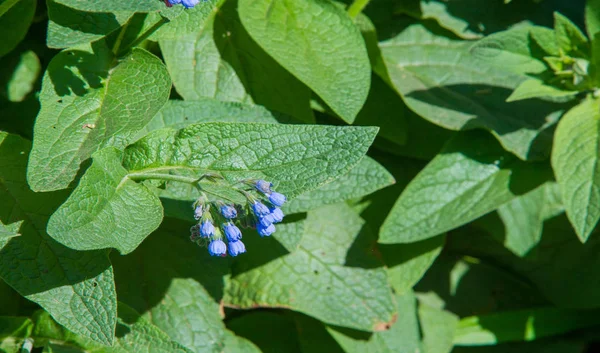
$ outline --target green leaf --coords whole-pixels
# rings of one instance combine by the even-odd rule
[[[489,64],[490,56],[482,54],[490,51],[474,51],[472,42],[458,41],[435,35],[420,25],[414,23],[395,37],[380,44],[383,57],[389,73],[389,79],[395,88],[402,96],[408,107],[424,118],[440,126],[453,130],[464,130],[478,128],[490,129],[505,149],[515,154],[522,159],[544,159],[549,153],[552,135],[551,128],[561,115],[563,106],[534,99],[507,104],[506,100],[517,86],[528,77],[510,70],[511,66],[504,68]],[[519,61],[521,57],[503,51],[504,55]],[[497,50],[489,54],[498,55]],[[542,62],[540,67],[545,67]]]
[[[4,133],[0,133],[0,221],[5,224],[22,221],[19,231],[22,235],[12,239],[0,251],[0,276],[12,287],[26,298],[35,302],[45,309],[60,323],[75,332],[104,344],[112,344],[116,317],[116,295],[114,286],[112,269],[106,253],[102,251],[86,252],[76,252],[57,243],[45,233],[47,217],[65,197],[64,193],[36,194],[28,188],[25,178],[25,172],[30,144],[22,138]]]
[[[492,137],[483,132],[473,131],[456,136],[411,182],[403,192],[392,209],[381,229],[380,243],[408,243],[429,238],[448,231],[490,212],[515,197],[514,185],[510,184],[517,167],[522,165],[496,144]]]
[[[262,247],[262,251],[273,259],[266,263],[260,254],[249,252],[246,257],[241,258],[225,291],[224,302],[228,305],[238,308],[270,307],[287,308],[307,314],[329,324],[369,331],[377,331],[387,329],[395,319],[395,311],[385,272],[380,263],[371,255],[372,251],[362,240],[367,233],[362,233],[356,238],[364,223],[348,205],[341,204],[328,206],[309,212],[306,220],[304,233],[297,249],[289,253],[275,240],[267,238],[246,237],[248,243],[247,248],[255,248]],[[285,237],[286,228],[278,230],[278,236]],[[354,245],[355,241],[363,245]]]
[[[312,190],[345,174],[360,161],[371,143],[378,129],[373,127],[349,127],[313,125],[245,124],[219,123],[195,124],[180,130],[166,129],[153,132],[126,149],[124,157],[124,165],[130,174],[150,174],[160,172],[178,171],[191,173],[197,177],[207,172],[215,172],[232,181],[250,178],[262,178],[275,184],[277,190],[290,198]]]
[[[123,254],[130,253],[153,231],[159,227],[163,217],[163,210],[159,198],[143,184],[139,184],[127,178],[127,171],[121,164],[121,152],[113,148],[106,148],[92,155],[93,162],[80,181],[78,186],[65,203],[50,217],[47,228],[48,234],[61,243],[75,250],[89,250],[109,248],[115,248]]]
[[[542,81],[537,79],[530,79],[521,83],[512,93],[507,99],[507,102],[519,101],[519,100],[535,98],[550,99],[556,101],[567,101],[575,97],[580,92],[560,89],[553,86],[547,85]]]
[[[25,338],[30,336],[33,328],[33,322],[29,318],[25,317],[20,317],[0,316],[0,339],[4,339],[7,337],[21,338]]]
[[[19,236],[18,230],[23,222],[16,222],[7,226],[8,225],[5,225],[0,222],[0,247],[5,245],[8,240],[13,237]]]
[[[40,99],[42,107],[35,123],[33,148],[28,168],[28,181],[34,191],[48,191],[66,188],[76,176],[82,162],[87,160],[93,152],[107,146],[124,147],[146,123],[148,123],[168,99],[171,82],[168,73],[160,60],[144,50],[136,48],[112,68],[113,58],[103,42],[95,42],[92,48],[83,47],[66,50],[55,56],[50,64],[44,78]]]
[[[548,182],[529,192],[521,196],[516,197],[511,201],[499,207],[498,213],[503,222],[506,229],[505,234],[502,234],[500,238],[506,248],[510,250],[519,256],[524,256],[536,246],[541,239],[542,235],[544,221],[556,216],[564,211],[564,208],[561,201],[559,186],[553,182]],[[493,227],[498,229],[501,227]]]
[[[22,102],[32,91],[41,71],[41,64],[36,54],[32,51],[28,50],[20,54],[17,64],[6,86],[7,99],[12,102]]]
[[[186,101],[170,100],[138,134],[140,138],[146,135],[148,132],[167,127],[171,128],[180,129],[196,123],[217,122],[262,123],[277,123],[279,118],[285,120],[285,118],[276,113],[271,112],[263,107],[256,105],[252,105],[233,102],[225,102],[209,98],[199,98],[194,101]]]
[[[255,41],[281,65],[314,91],[346,122],[352,123],[366,100],[370,84],[370,65],[365,45],[358,29],[347,14],[333,3],[317,0],[304,0],[300,1],[288,0],[239,0],[239,12],[243,25]]]
[[[588,98],[568,112],[560,122],[556,130],[552,155],[552,166],[561,190],[563,202],[565,206],[567,215],[581,241],[586,241],[600,218],[600,209],[598,205],[600,201],[600,169],[598,161],[600,157],[598,147],[600,143],[600,102],[595,99]]]
[[[382,254],[388,269],[389,282],[397,293],[402,294],[410,290],[423,276],[440,253],[444,244],[445,236],[438,236],[432,238],[417,242],[406,244],[380,245],[379,248]]]
[[[313,122],[314,118],[308,102],[311,94],[310,90],[282,67],[254,42],[239,21],[235,1],[216,1],[216,5],[202,4],[178,17],[158,32],[157,36],[166,63],[178,93],[186,100],[198,100],[205,97],[226,101],[261,104],[271,110],[282,112],[306,122]]]
[[[238,345],[247,346],[245,342],[238,342],[237,338],[226,330],[222,318],[220,303],[223,290],[223,278],[229,271],[229,264],[225,259],[210,257],[206,248],[197,246],[189,240],[189,225],[185,223],[177,223],[171,222],[152,235],[134,252],[127,256],[112,255],[119,298],[139,312],[149,321],[165,332],[174,340],[195,352],[221,352],[225,349],[234,352],[232,348]]]
[[[598,311],[581,311],[553,308],[540,308],[518,311],[496,313],[464,318],[459,322],[454,339],[454,344],[464,346],[494,345],[502,342],[539,340],[544,337],[563,334],[568,332],[598,324]]]
[[[36,9],[37,0],[0,0],[0,33],[11,33],[3,37],[2,41],[0,41],[0,57],[4,56],[15,48],[24,38],[32,22]]]
[[[57,0],[57,2],[74,9],[90,12],[111,12],[118,11],[141,12],[151,12],[163,10],[167,7],[163,1],[153,0],[122,1],[118,0],[106,0],[101,2],[85,0]]]
[[[133,309],[126,305],[119,302],[118,309],[119,316],[116,328],[116,338],[113,346],[108,347],[99,345],[86,339],[79,337],[57,325],[54,321],[43,313],[36,315],[36,326],[33,335],[36,337],[40,337],[51,342],[57,342],[65,352],[79,352],[76,348],[81,348],[84,352],[111,353],[134,353],[145,352],[168,353],[191,353],[193,352],[180,344],[170,339],[168,335],[152,324]]]
[[[588,40],[578,27],[570,20],[566,17],[555,11],[554,16],[554,23],[556,40],[560,48],[568,55],[583,58],[589,58],[590,50]]]
[[[49,23],[48,23],[47,46],[51,48],[66,48],[95,41],[104,37],[122,26],[130,19],[134,12],[130,11],[102,12],[90,12],[79,10],[66,6],[59,1],[49,0],[47,2]]]
[[[299,195],[288,203],[283,206],[282,210],[287,214],[305,212],[323,205],[336,203],[351,199],[359,198],[393,184],[395,181],[392,175],[381,165],[374,160],[368,157],[364,157],[359,163],[346,174],[335,180],[312,191],[303,193]]]
[[[393,324],[390,329],[386,331],[373,333],[367,338],[355,332],[353,336],[352,331],[329,327],[326,329],[347,353],[361,353],[365,352],[382,353],[412,353],[419,352],[420,338],[419,325],[417,317],[416,299],[413,292],[409,291],[403,295],[396,295],[395,297],[397,308],[399,314],[398,321]]]
[[[596,34],[600,32],[600,1],[596,0],[586,0],[585,17],[585,21],[588,37],[594,41]]]
[[[453,346],[453,340],[459,320],[457,316],[445,310],[427,305],[421,302],[419,306],[418,313],[420,323],[423,336],[422,349],[422,353],[450,353]]]

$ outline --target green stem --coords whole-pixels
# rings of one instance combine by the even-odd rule
[[[349,16],[354,19],[355,18],[360,14],[365,7],[366,7],[370,0],[355,0],[350,6],[347,11]]]
[[[151,27],[143,33],[130,44],[127,49],[133,47],[137,46],[149,37],[158,29],[164,24],[168,22],[169,20],[164,17],[161,17],[161,19]]]
[[[139,180],[154,179],[170,181],[182,182],[190,184],[196,184],[200,180],[199,178],[182,176],[180,175],[167,174],[157,173],[148,173],[141,172],[137,173],[132,173],[127,175],[128,178],[132,180]]]
[[[7,0],[1,4],[0,7],[0,17],[4,15],[7,12],[15,5],[21,0]]]
[[[121,30],[113,46],[112,51],[116,57],[120,49],[120,46],[124,37],[128,27],[131,20],[130,18],[121,29]]]

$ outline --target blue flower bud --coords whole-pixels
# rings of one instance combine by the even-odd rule
[[[227,246],[226,245],[222,240],[218,239],[219,240],[215,240],[211,241],[208,247],[209,253],[212,256],[225,256],[227,250]]]
[[[200,228],[200,233],[202,236],[203,237],[210,237],[214,236],[215,232],[215,230],[214,226],[211,221],[207,220],[203,222]]]
[[[230,222],[229,224],[224,225],[223,229],[228,241],[233,242],[237,241],[242,238],[242,234],[239,228]]]
[[[181,0],[168,0],[168,2],[172,5],[180,4],[183,1]]]
[[[194,217],[197,221],[198,220],[202,217],[203,211],[203,209],[201,205],[199,205],[195,208],[194,213]]]
[[[286,197],[283,194],[275,192],[272,192],[269,196],[269,201],[274,205],[277,207],[281,207],[286,201]]]
[[[273,223],[278,223],[282,221],[284,217],[284,214],[280,208],[276,207],[271,209],[270,217],[271,217]]]
[[[251,207],[252,207],[254,214],[258,217],[262,217],[267,215],[271,213],[270,212],[269,208],[262,203],[258,201],[257,201],[253,203]]]
[[[236,241],[234,242],[230,242],[229,245],[229,254],[233,257],[246,252],[246,249],[244,244],[240,241]]]
[[[199,3],[199,0],[183,0],[181,1],[184,7],[190,9],[188,8],[192,8]]]
[[[268,214],[268,215],[261,217],[258,218],[258,221],[257,226],[265,228],[269,227],[270,225],[274,223],[274,222],[273,218],[271,214]]]
[[[261,237],[268,236],[269,236],[275,232],[275,226],[272,224],[267,227],[264,227],[260,225],[260,222],[257,227],[257,230],[259,234]]]
[[[229,205],[223,205],[220,210],[221,210],[221,213],[225,218],[230,219],[234,218],[237,216],[237,212],[235,208]]]
[[[267,194],[265,193],[269,193],[271,191],[272,183],[268,182],[264,180],[258,180],[255,185],[256,189],[261,192]]]

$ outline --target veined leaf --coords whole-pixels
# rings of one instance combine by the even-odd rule
[[[10,33],[10,35],[5,36],[0,43],[0,57],[1,57],[13,50],[24,38],[31,24],[36,11],[37,0],[2,0],[0,3],[0,33]]]
[[[320,0],[239,0],[239,10],[242,23],[252,38],[281,65],[314,91],[338,114],[347,122],[352,123],[366,100],[370,84],[370,63],[364,42],[358,29],[347,14],[335,4]]]
[[[89,12],[72,8],[53,0],[47,0],[48,14],[48,26],[47,45],[51,48],[66,48],[95,41],[107,35],[125,24],[133,15],[134,11]]]
[[[384,270],[379,262],[369,254],[370,250],[360,247],[355,251],[350,250],[364,223],[350,207],[344,204],[326,206],[308,213],[304,233],[297,249],[289,253],[279,243],[272,239],[257,239],[253,237],[246,237],[248,243],[261,244],[262,250],[274,258],[266,264],[259,255],[252,256],[250,251],[245,258],[241,258],[225,291],[224,303],[237,308],[271,307],[292,309],[314,317],[326,323],[368,331],[378,331],[387,329],[395,319],[395,312],[390,290]],[[285,228],[279,236],[285,237]],[[349,267],[347,263],[352,263],[354,267]]]
[[[113,68],[112,64],[114,59],[103,42],[97,42],[91,47],[74,48],[62,52],[53,58],[44,77],[40,99],[42,107],[35,123],[33,148],[28,167],[28,181],[34,191],[48,191],[66,188],[76,176],[82,162],[88,159],[92,153],[105,146],[124,147],[147,122],[149,122],[167,100],[171,85],[168,73],[159,59],[144,50],[135,48]]]
[[[407,243],[430,238],[469,222],[495,209],[515,197],[514,185],[510,182],[516,167],[521,166],[514,158],[497,145],[488,134],[474,130],[456,137],[413,179],[403,192],[392,209],[381,229],[380,243]]]
[[[123,1],[117,0],[92,1],[87,0],[57,0],[57,2],[69,7],[82,11],[95,12],[108,12],[119,11],[142,12],[150,12],[164,10],[166,6],[163,1],[151,0]]]
[[[568,112],[560,122],[556,130],[552,155],[552,164],[561,192],[567,215],[582,242],[586,241],[600,218],[600,169],[599,165],[600,125],[600,100],[588,98]]]
[[[160,30],[156,35],[177,92],[186,100],[196,100],[206,97],[220,100],[262,105],[272,110],[281,112],[308,122],[315,120],[308,104],[311,94],[309,89],[284,69],[253,41],[239,21],[235,1],[221,1],[197,5],[195,9],[186,12]]]
[[[81,180],[79,185],[65,203],[51,217],[48,226],[49,234],[62,243],[74,249],[85,250],[113,247],[124,253],[132,252],[145,237],[158,227],[162,219],[162,208],[157,197],[144,185],[136,184],[133,180],[152,179],[181,176],[194,180],[209,172],[218,173],[230,181],[234,182],[250,178],[260,178],[273,182],[279,191],[291,198],[314,189],[343,175],[363,157],[377,132],[377,128],[297,125],[207,123],[194,125],[178,130],[170,128],[154,131],[125,150],[122,163],[118,151],[111,149],[102,150],[95,155],[97,159]],[[207,182],[199,184],[209,193],[212,183]],[[244,202],[242,194],[234,193],[239,198]]]
[[[116,295],[114,285],[112,268],[105,251],[78,252],[65,247],[48,237],[45,230],[48,216],[65,197],[64,193],[41,194],[32,192],[27,185],[25,178],[25,171],[30,143],[16,136],[0,132],[0,214],[0,220],[6,224],[22,222],[19,229],[21,236],[13,238],[0,250],[0,276],[12,287],[26,298],[37,303],[47,311],[60,323],[74,332],[104,344],[112,344],[116,317]]]
[[[562,114],[563,106],[533,99],[507,104],[506,100],[517,86],[529,77],[504,68],[489,64],[490,58],[499,55],[498,51],[481,50],[473,51],[478,45],[470,42],[452,40],[432,33],[419,24],[413,24],[393,38],[380,44],[389,75],[389,80],[402,96],[409,107],[418,114],[433,123],[452,130],[465,130],[477,128],[483,128],[492,132],[500,142],[504,148],[525,160],[546,158],[549,153],[552,135],[551,128]],[[502,51],[501,55],[520,60],[521,56]],[[385,79],[388,74],[377,72]]]

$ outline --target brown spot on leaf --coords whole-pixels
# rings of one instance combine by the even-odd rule
[[[380,322],[375,324],[373,328],[374,331],[385,331],[390,329],[393,324],[397,321],[398,315],[397,313],[393,315],[391,320],[388,322]]]

